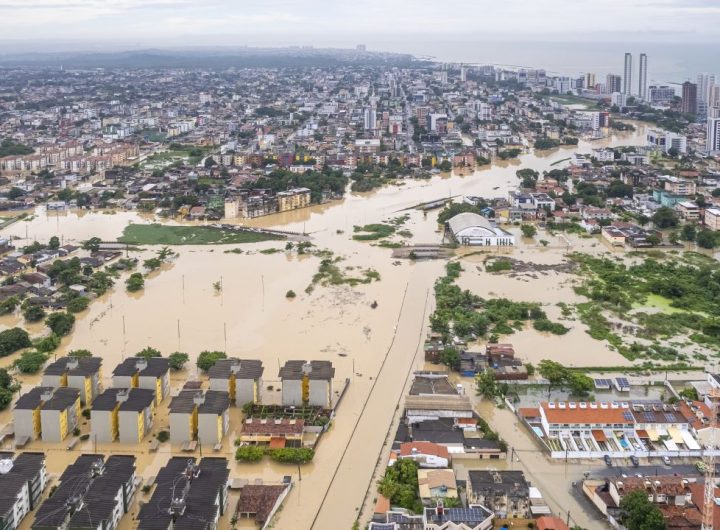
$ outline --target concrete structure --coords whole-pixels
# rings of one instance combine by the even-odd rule
[[[457,483],[453,469],[424,469],[422,468],[417,471],[419,495],[421,500],[425,505],[430,504],[435,505],[438,501],[442,501],[447,498],[458,499]]]
[[[277,193],[278,207],[278,212],[283,212],[306,207],[310,205],[311,197],[311,191],[307,188],[294,188],[287,191]]]
[[[622,77],[618,75],[612,74],[607,74],[606,79],[605,90],[607,94],[622,93]]]
[[[468,474],[469,478],[467,482],[467,499],[469,503],[481,505],[491,511],[499,518],[526,518],[530,517],[529,485],[521,471],[470,470]]]
[[[711,100],[716,83],[716,79],[715,75],[706,73],[697,74],[697,114],[703,116],[707,116],[710,108],[712,107]]]
[[[83,454],[74,463],[67,467],[60,477],[57,489],[39,508],[31,530],[114,530],[129,510],[135,493],[135,456],[113,455],[106,459],[101,455]]]
[[[667,154],[672,148],[680,154],[687,154],[687,140],[686,136],[668,131],[655,129],[649,129],[647,135],[647,144],[651,147],[657,147]]]
[[[445,232],[445,237],[464,246],[514,246],[515,240],[513,235],[497,227],[486,218],[478,214],[467,212],[456,215],[446,223]]]
[[[450,454],[447,448],[441,445],[430,442],[406,442],[401,444],[396,458],[390,461],[388,465],[393,465],[396,459],[406,459],[411,459],[418,463],[421,468],[445,468],[449,467],[451,461]]]
[[[674,100],[676,93],[673,87],[666,85],[650,85],[648,92],[649,102],[653,105],[668,105]]]
[[[704,222],[705,226],[711,230],[715,231],[720,230],[720,209],[716,208],[709,208],[705,210],[704,217]]]
[[[647,56],[644,52],[640,54],[639,69],[639,77],[638,94],[639,98],[643,101],[647,101],[647,91],[648,87],[647,82]]]
[[[20,445],[27,440],[41,439],[47,442],[60,442],[77,427],[81,411],[80,392],[76,389],[68,388],[36,387],[19,398],[16,403],[13,413],[16,443]]]
[[[155,481],[157,485],[150,500],[141,507],[137,517],[137,530],[172,530],[193,529],[214,530],[218,528],[218,521],[227,509],[229,472],[227,459],[205,457],[197,464],[194,458],[182,457],[172,457],[166,466],[160,470]],[[166,510],[158,510],[158,506],[167,506]],[[171,498],[175,499],[168,505]]]
[[[36,508],[47,483],[47,472],[45,464],[45,455],[41,453],[20,453],[13,461],[13,453],[1,453],[0,458],[0,527],[4,530],[13,530],[17,528],[29,512]]]
[[[257,445],[271,445],[274,447],[301,447],[302,443],[304,428],[304,420],[300,419],[273,419],[247,418],[243,423],[243,428],[240,434],[240,440],[242,444]]]
[[[70,357],[62,357],[46,367],[42,379],[42,386],[58,388],[63,387],[75,388],[80,391],[81,404],[86,405],[92,403],[93,399],[102,392],[102,357],[86,357],[82,358]]]
[[[720,154],[720,108],[711,108],[707,119],[706,140],[706,150],[712,155]]]
[[[97,442],[107,443],[118,440],[122,443],[138,443],[149,433],[152,427],[155,410],[155,404],[154,391],[146,389],[134,388],[127,389],[111,388],[96,398],[91,411],[91,434]]]
[[[332,407],[332,380],[335,374],[335,370],[330,361],[310,361],[290,360],[279,370],[279,376],[282,382],[282,404],[297,406],[307,405],[328,408]]]
[[[117,366],[113,372],[113,386],[117,388],[139,388],[153,390],[157,406],[159,405],[169,393],[169,363],[168,359],[158,357],[146,359],[137,357],[129,357]]]
[[[243,405],[249,403],[259,403],[261,394],[263,369],[262,361],[244,359],[230,358],[218,360],[208,371],[209,385],[210,390],[223,391],[228,393],[230,401],[238,405]]]
[[[181,444],[195,440],[208,445],[215,445],[222,442],[229,428],[229,410],[230,400],[227,392],[221,391],[209,390],[205,393],[201,390],[185,390],[171,400],[169,412],[170,432],[170,439],[173,444]]]
[[[687,81],[682,84],[682,98],[681,111],[686,114],[696,114],[697,112],[698,88],[696,84]]]
[[[628,96],[632,95],[632,88],[633,58],[631,53],[625,53],[624,60],[623,90],[624,93]]]

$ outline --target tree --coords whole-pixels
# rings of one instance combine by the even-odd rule
[[[75,322],[75,316],[66,312],[58,312],[50,315],[46,320],[46,324],[51,330],[55,334],[61,337],[69,334],[73,327]]]
[[[54,250],[60,247],[60,241],[58,237],[56,236],[52,236],[49,241],[48,245],[48,249],[49,248]]]
[[[38,322],[44,319],[46,315],[45,310],[41,306],[32,304],[27,306],[23,311],[23,316],[27,322]]]
[[[537,230],[535,226],[533,225],[524,224],[521,226],[521,230],[524,237],[532,238],[533,237],[537,234]]]
[[[170,368],[177,371],[181,370],[184,366],[189,360],[188,354],[181,352],[173,352],[168,358]]]
[[[144,279],[141,273],[132,273],[126,281],[126,287],[127,291],[132,292],[136,292],[142,290],[144,287]]]
[[[715,248],[717,244],[715,233],[707,229],[703,229],[697,234],[696,239],[697,245],[702,248],[711,249]]]
[[[204,351],[199,354],[196,364],[203,371],[208,371],[218,360],[226,358],[226,353],[219,351]]]
[[[16,327],[0,332],[0,357],[5,357],[23,348],[31,346],[31,341],[27,332],[28,331]]]
[[[82,242],[82,248],[89,251],[94,252],[98,252],[99,248],[102,241],[99,237],[92,237],[87,240]]]
[[[460,361],[460,357],[459,353],[457,349],[452,347],[447,347],[440,353],[439,358],[440,362],[445,365],[452,369],[456,369],[459,365]]]
[[[569,372],[567,379],[567,383],[570,389],[571,394],[575,396],[587,396],[594,387],[594,381],[587,375],[575,372]]]
[[[656,227],[662,229],[671,228],[677,226],[678,222],[678,218],[672,208],[666,207],[661,207],[653,214],[652,219],[653,222]]]
[[[475,376],[476,386],[476,394],[488,399],[493,399],[498,396],[499,390],[495,375],[494,370],[488,368],[483,372]]]
[[[679,237],[684,241],[695,241],[697,235],[697,231],[695,225],[689,223],[684,225],[681,229]]]
[[[90,300],[86,297],[81,296],[72,299],[68,302],[67,306],[67,310],[72,313],[78,313],[84,311],[88,307]]]
[[[157,269],[162,265],[162,261],[158,258],[152,258],[148,259],[143,262],[143,266],[151,271],[153,271]]]
[[[4,315],[8,314],[13,313],[20,303],[20,299],[16,296],[12,296],[0,302],[0,315]]]
[[[235,456],[236,460],[242,462],[248,462],[252,463],[261,461],[265,455],[265,451],[263,447],[250,445],[245,445],[237,448]]]
[[[647,243],[653,246],[661,245],[662,241],[662,240],[661,236],[656,233],[650,233],[646,238]]]
[[[148,359],[150,358],[163,357],[160,351],[154,348],[148,346],[143,349],[134,355],[137,357]]]
[[[663,530],[667,529],[663,516],[658,507],[649,500],[647,493],[643,490],[634,490],[623,497],[620,502],[620,508],[622,513],[621,518],[623,525],[629,530]]]
[[[562,386],[566,379],[568,372],[566,368],[559,363],[551,360],[543,359],[538,366],[538,371],[540,375],[550,383],[550,389],[554,386],[558,387]]]

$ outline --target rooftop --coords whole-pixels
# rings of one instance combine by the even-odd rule
[[[160,377],[164,376],[169,370],[169,362],[168,358],[154,357],[148,359],[137,357],[129,357],[117,366],[113,372],[113,376],[131,376],[138,374],[141,376]]]
[[[98,357],[82,357],[78,358],[72,357],[61,357],[56,361],[48,365],[44,371],[44,375],[61,375],[65,374],[72,375],[90,376],[98,373],[102,364],[102,358]]]
[[[331,380],[335,374],[335,370],[330,361],[320,361],[316,360],[312,361],[292,360],[288,360],[279,372],[279,377],[284,380],[301,380],[304,374],[303,367],[307,365],[309,369],[308,378],[314,380]]]
[[[218,360],[208,371],[207,374],[210,379],[227,379],[234,373],[237,379],[249,379],[256,380],[263,376],[264,369],[261,360],[255,360],[232,358]]]
[[[154,390],[135,388],[128,389],[112,388],[107,389],[94,400],[92,406],[92,411],[112,411],[119,404],[119,411],[131,411],[140,412],[151,406],[154,400],[155,394]]]

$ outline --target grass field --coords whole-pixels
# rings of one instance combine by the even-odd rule
[[[131,224],[125,228],[122,236],[118,238],[118,242],[139,245],[200,245],[223,244],[253,243],[264,241],[285,239],[281,236],[246,231],[226,230],[219,228],[204,226],[169,226],[158,224]]]

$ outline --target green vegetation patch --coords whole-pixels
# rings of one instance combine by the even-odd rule
[[[369,241],[381,239],[389,237],[394,234],[396,230],[395,226],[381,223],[374,224],[370,224],[362,226],[355,226],[353,231],[357,232],[353,236],[353,240],[364,241]]]
[[[158,224],[131,224],[126,227],[118,242],[139,245],[201,245],[224,244],[255,243],[264,241],[285,239],[285,237],[277,235],[251,231],[226,229],[208,226],[170,226]]]

